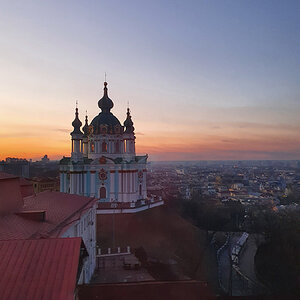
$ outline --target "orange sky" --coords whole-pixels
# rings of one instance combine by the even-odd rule
[[[194,127],[190,124],[178,126],[167,126],[159,130],[163,123],[154,124],[150,127],[148,123],[141,120],[135,122],[136,132],[136,147],[137,153],[142,154],[146,153],[150,155],[149,160],[185,160],[218,159],[297,159],[300,147],[299,128],[290,126],[265,126],[254,123],[223,123],[221,127],[217,122],[205,124],[201,122]],[[52,159],[59,159],[63,156],[70,156],[70,137],[69,133],[72,129],[69,121],[69,126],[59,128],[50,124],[26,124],[25,119],[23,124],[4,124],[0,130],[1,140],[0,139],[1,155],[0,159],[7,157],[18,157],[40,159],[45,153]]]
[[[70,133],[77,99],[82,123],[87,109],[90,122],[99,112],[97,102],[102,97],[104,76],[106,71],[110,97],[115,105],[112,111],[122,124],[125,119],[128,101],[136,130],[136,147],[138,154],[148,153],[151,160],[262,159],[300,159],[300,100],[299,80],[300,76],[298,43],[300,28],[296,5],[290,1],[257,1],[248,1],[246,5],[230,1],[193,1],[188,5],[183,1],[142,1],[96,1],[88,4],[83,1],[73,1],[71,4],[55,1],[7,1],[2,4],[0,12],[0,121],[0,160],[9,156],[39,159],[46,154],[53,160],[70,155]]]

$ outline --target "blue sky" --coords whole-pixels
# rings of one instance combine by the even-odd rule
[[[36,147],[42,136],[49,136],[43,143],[51,143],[50,156],[57,157],[68,154],[70,124],[73,118],[75,102],[78,99],[81,115],[87,109],[91,120],[99,111],[97,101],[101,96],[105,71],[109,84],[109,92],[115,104],[113,112],[123,121],[127,104],[129,100],[138,136],[137,145],[140,150],[152,154],[154,159],[164,159],[164,152],[168,152],[180,159],[206,159],[229,158],[227,152],[238,153],[236,158],[300,158],[299,118],[300,72],[300,1],[205,1],[6,1],[1,3],[0,20],[0,79],[2,83],[0,98],[2,109],[0,116],[4,123],[0,136],[6,137],[5,151],[27,156],[30,152],[16,152],[14,140],[7,135],[8,130],[15,137],[29,138]],[[32,155],[38,157],[50,147],[41,146]],[[232,140],[230,146],[223,147],[222,141]]]

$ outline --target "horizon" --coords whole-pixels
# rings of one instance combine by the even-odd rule
[[[114,101],[113,113],[124,123],[128,101],[136,131],[136,143],[137,153],[148,153],[150,159],[157,161],[206,160],[300,160],[300,90],[299,86],[300,66],[300,22],[297,12],[299,1],[246,1],[242,2],[190,1],[186,3],[171,1],[159,2],[131,1],[125,5],[122,1],[111,1],[84,3],[72,0],[72,5],[55,1],[48,3],[11,1],[4,4],[0,16],[1,47],[0,52],[1,65],[0,76],[2,84],[0,95],[2,125],[0,129],[0,161],[10,156],[38,159],[47,153],[50,159],[59,159],[63,156],[70,156],[71,148],[70,134],[77,100],[82,124],[87,109],[90,123],[99,112],[97,101],[102,97],[104,76],[106,71],[110,98]]]

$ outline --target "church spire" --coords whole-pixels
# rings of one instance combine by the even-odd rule
[[[134,131],[133,122],[131,118],[129,106],[127,109],[127,117],[125,121],[124,122],[124,126],[126,127],[125,132],[126,133],[133,133]]]
[[[108,96],[107,82],[105,80],[104,85],[104,93],[102,98],[98,101],[98,105],[101,110],[105,113],[109,113],[111,109],[112,109],[114,105],[113,102]]]
[[[85,123],[85,124],[82,129],[85,137],[87,137],[88,133],[88,126],[89,128],[88,123],[88,119],[87,112],[86,110]]]
[[[82,123],[79,118],[78,108],[77,105],[77,101],[76,101],[75,118],[73,122],[72,121],[72,125],[74,128],[73,132],[70,133],[73,134],[82,134],[81,130],[80,129],[82,125]]]

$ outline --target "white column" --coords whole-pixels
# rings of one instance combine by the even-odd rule
[[[60,172],[60,192],[64,192],[63,188],[64,184],[63,179],[64,181],[64,173],[62,172]]]
[[[110,173],[110,199],[109,199],[111,202],[111,198],[115,199],[115,173]]]
[[[74,194],[74,180],[73,175],[75,174],[71,173],[70,174],[70,193],[73,194]]]
[[[80,189],[79,194],[82,195],[83,195],[83,174],[81,173],[80,172],[79,177]]]
[[[119,201],[122,202],[123,202],[123,173],[119,173]]]
[[[80,179],[79,175],[81,175],[77,173],[76,175],[75,173],[76,179],[76,194],[78,194],[79,196],[80,192]]]
[[[85,172],[83,176],[84,177],[83,181],[84,179],[83,191],[83,195],[87,196],[87,172]]]
[[[64,185],[63,189],[66,194],[68,192],[67,187],[67,173],[65,173],[63,174],[64,178]]]
[[[93,197],[95,196],[95,177],[96,173],[94,172],[92,173],[91,171],[91,186],[90,190],[91,190],[90,196]]]

